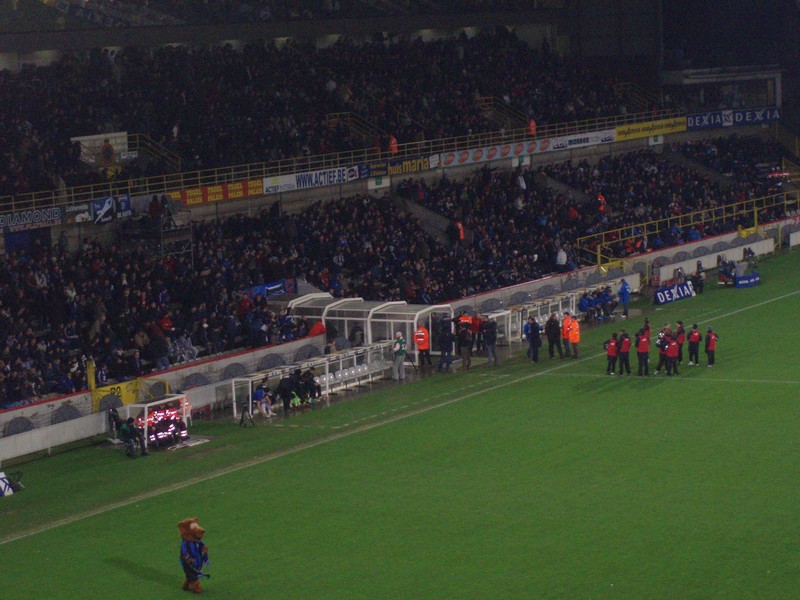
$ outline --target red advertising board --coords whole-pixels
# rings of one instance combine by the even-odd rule
[[[260,196],[264,194],[263,187],[263,180],[258,179],[193,188],[179,191],[178,196],[182,204],[186,206],[192,206],[251,197]]]

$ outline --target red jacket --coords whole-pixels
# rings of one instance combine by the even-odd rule
[[[667,357],[672,358],[677,358],[679,354],[679,345],[676,339],[670,339],[666,352]]]
[[[613,338],[606,343],[607,355],[609,357],[617,357],[619,348],[618,347],[618,343],[617,339]]]
[[[706,351],[714,351],[716,348],[716,342],[718,338],[717,334],[713,332],[709,332],[706,337]]]
[[[631,343],[631,338],[626,335],[620,339],[620,343],[619,352],[622,353],[627,353],[630,351]]]
[[[698,343],[702,340],[702,336],[699,330],[695,329],[693,329],[690,333],[688,339],[690,343]]]
[[[649,353],[650,341],[648,336],[646,333],[640,336],[637,336],[637,352],[644,353]]]

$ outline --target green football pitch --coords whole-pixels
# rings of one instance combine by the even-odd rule
[[[368,394],[280,423],[242,429],[229,420],[194,423],[192,433],[212,440],[192,448],[131,460],[101,444],[86,445],[4,469],[24,471],[25,491],[0,500],[0,598],[181,598],[177,521],[196,516],[207,530],[212,578],[203,582],[208,597],[230,599],[271,598],[638,598],[797,598],[800,588],[800,376],[797,366],[800,305],[800,252],[761,261],[761,286],[748,289],[719,289],[711,281],[703,295],[657,309],[642,305],[654,328],[675,320],[713,326],[720,336],[715,368],[693,367],[683,366],[680,377],[606,377],[602,341],[622,325],[633,331],[642,319],[584,330],[581,360],[547,360],[532,366],[519,351],[497,369],[487,369],[479,358],[470,372],[436,376]]]

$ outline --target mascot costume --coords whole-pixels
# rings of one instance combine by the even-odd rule
[[[182,540],[180,558],[181,565],[185,574],[185,579],[182,585],[182,589],[195,593],[199,593],[203,591],[199,581],[201,577],[211,578],[202,572],[202,567],[209,564],[208,557],[208,550],[202,539],[205,531],[199,524],[197,518],[188,518],[178,523]]]

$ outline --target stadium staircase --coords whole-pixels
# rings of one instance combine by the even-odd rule
[[[661,99],[659,95],[652,92],[633,82],[622,82],[614,85],[614,90],[618,99],[626,101],[628,113],[641,113],[648,112],[661,105]]]
[[[140,159],[155,161],[164,166],[167,172],[173,173],[177,173],[181,171],[182,163],[181,157],[167,148],[163,145],[144,134],[129,134],[128,139],[129,149],[138,152]]]
[[[367,146],[373,145],[376,139],[381,139],[389,136],[387,132],[356,113],[350,112],[338,112],[336,113],[329,113],[326,117],[326,125],[333,127],[340,123],[345,123],[353,136],[359,138]]]
[[[392,203],[400,210],[410,212],[414,218],[418,220],[420,227],[429,235],[444,245],[449,247],[450,241],[447,234],[447,230],[452,221],[434,211],[415,202],[392,194],[391,199]],[[465,235],[469,236],[470,232],[466,230]]]
[[[497,124],[498,127],[506,130],[523,128],[527,126],[528,118],[525,114],[509,105],[501,99],[489,96],[483,96],[478,99],[478,104],[481,111],[485,118]]]

